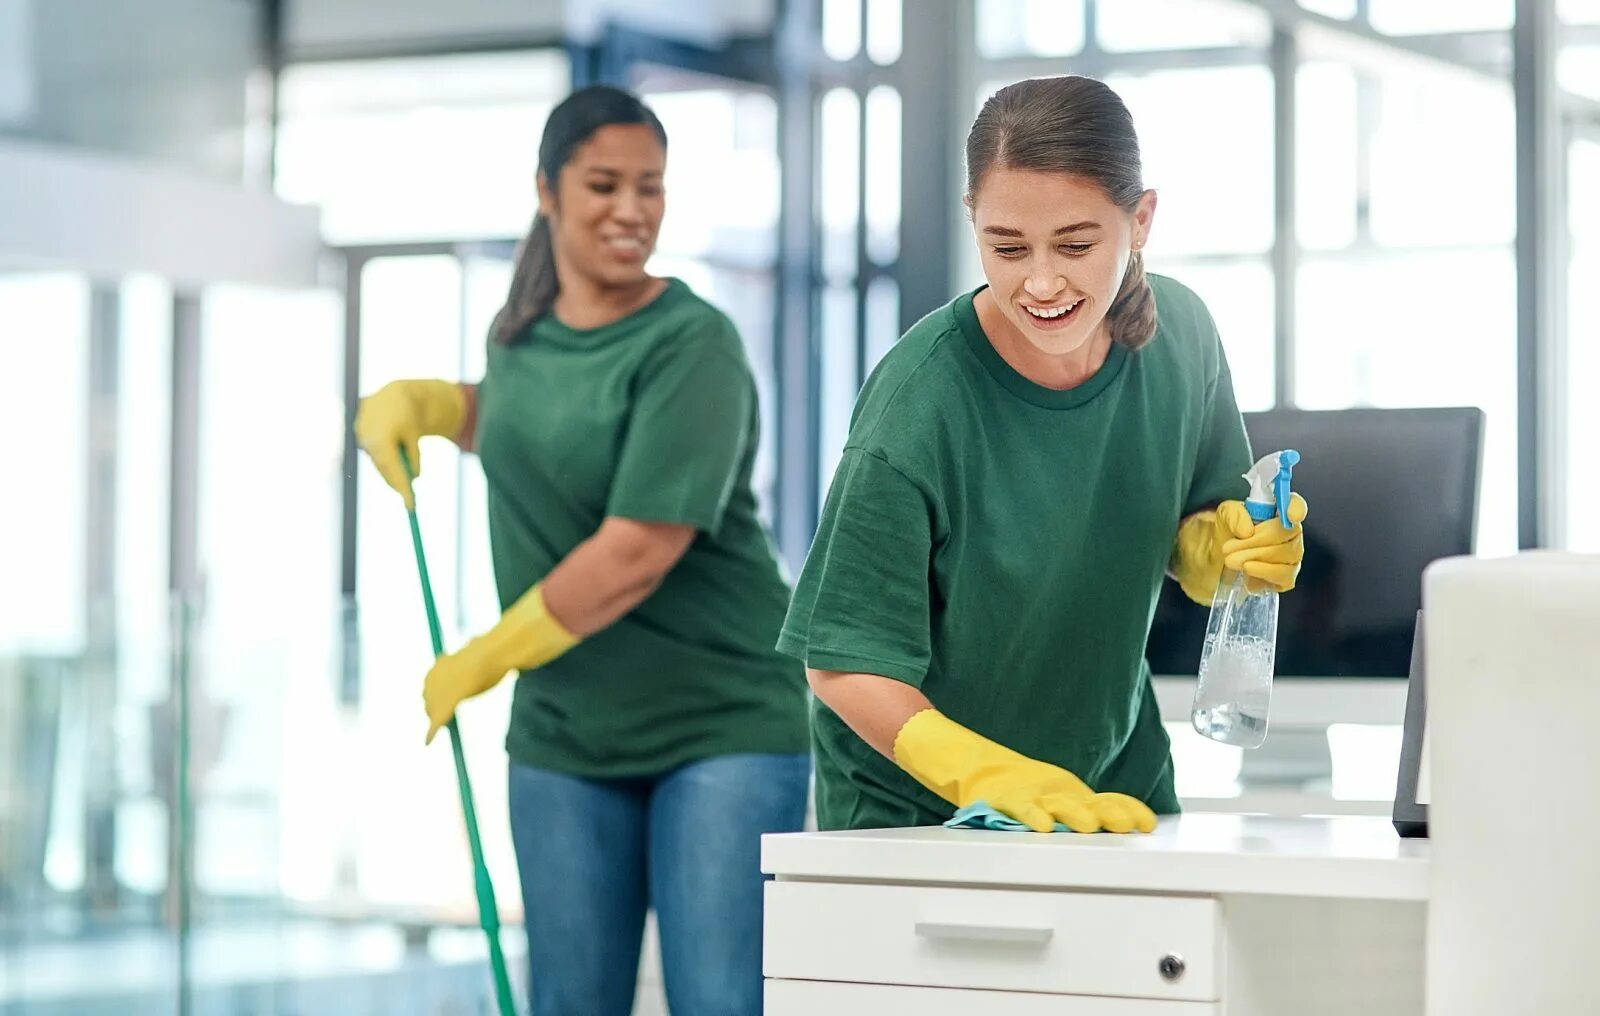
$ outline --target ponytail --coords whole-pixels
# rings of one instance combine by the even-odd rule
[[[559,282],[555,268],[551,228],[547,218],[536,214],[530,232],[519,246],[507,300],[495,317],[490,329],[491,341],[496,344],[507,345],[514,343],[534,322],[549,312],[559,291]]]
[[[1154,295],[1145,273],[1142,251],[1132,251],[1120,288],[1106,317],[1112,340],[1135,350],[1147,344],[1155,334],[1157,319]]]

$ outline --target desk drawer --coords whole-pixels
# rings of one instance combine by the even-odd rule
[[[765,1016],[878,1016],[913,1013],[919,1016],[1141,1016],[1222,1016],[1221,1003],[1077,996],[811,981],[768,980],[765,984]]]
[[[1222,955],[1219,903],[1210,897],[1154,896],[772,881],[766,884],[764,968],[767,977],[795,979],[1207,1001],[1220,999]]]

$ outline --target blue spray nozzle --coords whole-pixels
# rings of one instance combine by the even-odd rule
[[[1278,453],[1278,470],[1273,482],[1274,498],[1277,514],[1284,528],[1289,530],[1293,525],[1287,516],[1290,502],[1292,469],[1300,460],[1300,455],[1297,450],[1289,449]]]

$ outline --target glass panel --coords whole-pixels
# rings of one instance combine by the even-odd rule
[[[1557,60],[1557,78],[1562,88],[1595,100],[1600,100],[1600,45],[1573,45],[1563,46]]]
[[[159,761],[157,734],[171,715],[169,510],[170,499],[173,291],[162,279],[146,277],[126,280],[121,287],[116,446],[117,460],[115,527],[116,710],[119,731],[117,767],[123,784],[116,808],[115,882],[135,893],[153,896],[165,891],[168,881],[168,812],[174,801],[170,778],[174,768]]]
[[[1569,146],[1568,207],[1572,249],[1568,273],[1567,372],[1566,468],[1564,475],[1567,491],[1566,517],[1567,547],[1577,550],[1600,553],[1600,474],[1594,467],[1596,445],[1600,443],[1600,402],[1593,395],[1600,386],[1600,288],[1594,284],[1600,277],[1600,141],[1577,141]]]
[[[507,237],[524,235],[536,207],[537,148],[544,119],[568,87],[568,59],[558,51],[527,52],[301,65],[286,69],[282,81],[276,188],[284,199],[321,206],[323,235],[332,243],[355,243],[438,238]]]
[[[1242,412],[1269,409],[1275,404],[1274,384],[1275,368],[1273,281],[1270,266],[1264,262],[1229,264],[1179,262],[1153,265],[1151,270],[1170,276],[1192,289],[1202,298],[1217,324],[1232,375],[1236,398]]]
[[[1374,238],[1383,244],[1432,246],[1484,242],[1510,242],[1515,233],[1515,153],[1514,114],[1509,86],[1456,75],[1396,72],[1381,79],[1377,126],[1373,140],[1371,172],[1371,223]]]
[[[1600,0],[1556,0],[1557,10],[1559,18],[1568,24],[1600,24]]]
[[[338,731],[333,662],[337,659],[339,532],[343,442],[343,327],[340,300],[332,292],[292,292],[219,285],[207,291],[203,300],[198,511],[203,623],[189,674],[189,728],[197,916],[231,924],[232,918],[198,909],[212,899],[251,900],[270,908],[291,885],[300,893],[332,888],[335,858],[323,824],[343,788],[330,776],[331,746]]]
[[[418,750],[425,727],[416,696],[431,656],[405,515],[399,500],[364,460],[358,473],[358,599],[363,692],[358,727],[348,745],[348,787],[367,787],[336,815],[339,840],[349,844],[359,897],[374,905],[439,905],[471,899],[469,887],[415,878],[415,871],[469,871],[471,866],[456,823],[442,817],[458,814],[452,766],[436,751]],[[360,390],[365,394],[396,378],[459,378],[462,367],[462,274],[457,260],[447,256],[377,258],[363,268],[361,298],[362,338]],[[459,645],[465,634],[449,604],[458,602],[459,451],[447,441],[429,438],[422,443],[423,470],[416,486],[419,518],[447,648]],[[473,765],[474,787],[481,801],[503,799],[504,754],[497,760]],[[488,730],[488,718],[468,719],[505,708],[494,693],[462,707],[462,727]],[[479,812],[486,828],[506,821],[494,808]],[[495,738],[468,737],[469,765],[480,743],[498,745]],[[417,824],[418,812],[441,816],[440,821]],[[395,842],[407,842],[407,851],[394,851]]]
[[[861,27],[862,13],[861,0],[824,0],[822,14],[822,39],[824,51],[830,59],[841,61],[853,59],[861,50]]]
[[[891,86],[881,85],[869,91],[866,102],[866,125],[867,149],[865,191],[866,208],[867,252],[871,260],[880,265],[892,264],[898,257],[901,202],[902,109],[899,92]]]
[[[866,368],[869,374],[900,336],[900,313],[898,285],[892,277],[880,276],[869,284],[866,299]]]
[[[0,584],[0,653],[78,654],[83,650],[85,583],[87,425],[89,289],[86,279],[66,273],[0,274],[0,358],[0,433],[7,434],[4,488],[12,493],[0,498],[0,560],[13,580]],[[19,490],[50,489],[49,498],[18,496]]]
[[[831,482],[848,435],[849,421],[859,387],[857,331],[857,300],[854,285],[834,285],[826,288],[821,297],[821,372],[819,405],[819,508]]]
[[[820,146],[820,209],[822,221],[822,265],[825,276],[831,281],[840,282],[852,277],[858,269],[857,228],[860,215],[860,130],[861,104],[856,93],[847,88],[835,88],[826,93],[821,101]]]
[[[1267,14],[1253,5],[1224,0],[1119,0],[1113,3],[1102,3],[1096,6],[1098,39],[1103,47],[1111,52],[1187,49],[1227,46],[1265,46],[1270,38],[1271,22]]]
[[[1001,58],[1015,56],[1062,56],[1075,54],[1082,50],[1085,39],[1084,0],[978,0],[976,7],[976,37],[978,52],[985,57]]]
[[[1299,123],[1315,128],[1296,131],[1297,200],[1296,216],[1300,243],[1310,249],[1327,249],[1347,246],[1356,238],[1358,193],[1357,96],[1356,74],[1348,65],[1329,63],[1304,64],[1298,71],[1296,113]]]
[[[90,727],[87,677],[95,647],[86,645],[86,570],[90,289],[86,279],[66,273],[7,273],[0,276],[0,420],[5,439],[5,496],[0,497],[0,558],[7,578],[0,590],[0,744],[0,996],[0,1011],[26,1010],[40,980],[24,951],[33,942],[49,943],[95,917],[85,897],[86,857],[94,831],[87,820],[92,800],[102,816],[110,789],[98,777],[108,769],[102,748],[110,739],[104,714]],[[48,491],[48,496],[23,496],[28,491]],[[63,989],[59,974],[48,988]],[[107,905],[112,922],[122,916]]]
[[[1145,186],[1156,189],[1161,197],[1151,237],[1152,250],[1164,256],[1209,252],[1264,252],[1271,247],[1274,233],[1272,163],[1273,130],[1271,74],[1265,66],[1160,71],[1137,77],[1115,75],[1106,80],[1122,95],[1132,113],[1141,143]],[[1215,157],[1196,157],[1205,152],[1220,153]]]
[[[869,0],[867,11],[867,50],[869,58],[877,65],[890,65],[899,60],[902,50],[902,0]]]
[[[1305,408],[1444,406],[1479,406],[1487,413],[1483,481],[1479,515],[1478,551],[1488,555],[1516,550],[1517,471],[1515,270],[1509,250],[1397,254],[1364,260],[1312,260],[1303,265],[1299,275],[1296,368],[1296,400]]]
[[[1514,0],[1369,0],[1369,18],[1373,27],[1381,32],[1395,35],[1510,29],[1514,18]]]
[[[663,253],[681,257],[706,257],[752,265],[770,265],[775,261],[780,177],[776,144],[776,104],[770,93],[715,89],[651,93],[648,78],[640,89],[662,121],[669,138],[666,186],[667,210],[657,246]],[[727,200],[731,187],[736,190],[739,200]]]
[[[116,583],[120,637],[125,645],[130,639],[149,638],[164,631],[168,623],[170,463],[173,292],[167,283],[153,276],[128,279],[121,287],[118,381],[116,532]],[[160,661],[160,644],[136,650],[135,657],[152,663]],[[167,686],[165,667],[157,676],[136,682],[142,686]]]

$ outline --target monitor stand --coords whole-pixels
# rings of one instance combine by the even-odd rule
[[[1261,747],[1243,752],[1238,780],[1245,793],[1255,789],[1291,789],[1300,790],[1331,786],[1332,764],[1326,729],[1298,727],[1270,728]]]

